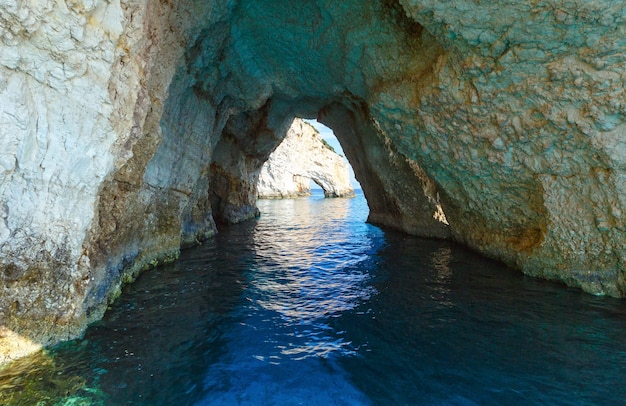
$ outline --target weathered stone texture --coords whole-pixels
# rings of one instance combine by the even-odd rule
[[[373,208],[369,220],[420,235],[454,239],[534,275],[560,280],[594,293],[626,296],[626,158],[624,68],[626,60],[626,5],[620,1],[476,1],[386,0],[382,1],[190,0],[37,1],[0,0],[0,325],[37,343],[47,343],[81,334],[87,322],[99,317],[120,286],[141,268],[176,255],[180,246],[206,238],[215,232],[214,219],[232,223],[255,215],[256,181],[263,162],[281,142],[293,117],[317,118],[333,127]]]
[[[168,203],[172,190],[152,192],[143,179],[146,168],[161,141],[162,108],[173,73],[182,64],[187,45],[201,28],[201,22],[210,23],[222,15],[224,6],[186,3],[179,7],[156,1],[90,2],[3,1],[0,10],[0,198],[3,204],[0,226],[0,324],[37,343],[44,344],[81,334],[87,322],[99,318],[125,278],[156,259],[174,256],[180,247],[180,213],[162,210]],[[146,232],[155,230],[154,238],[145,238]]]
[[[0,224],[0,263],[2,287],[0,322],[12,329],[29,332],[34,341],[41,342],[76,335],[82,331],[86,316],[81,304],[90,281],[91,265],[82,244],[93,220],[102,183],[123,157],[121,151],[129,137],[135,101],[139,98],[138,86],[144,61],[141,55],[129,55],[129,50],[136,49],[143,40],[142,11],[138,3],[129,3],[136,18],[132,21],[119,2],[70,2],[66,3],[5,1],[0,8],[0,128],[0,197],[3,220]]]
[[[542,2],[538,3],[502,2],[457,2],[457,7],[444,7],[443,3],[423,1],[402,1],[407,13],[422,24],[441,41],[447,52],[434,66],[433,81],[419,90],[416,99],[400,108],[400,115],[412,118],[400,123],[411,142],[398,147],[418,159],[451,201],[445,209],[457,239],[491,255],[518,266],[528,273],[563,280],[591,292],[624,296],[625,237],[623,180],[626,156],[623,107],[625,99],[623,72],[625,44],[624,4],[616,2]],[[398,109],[398,97],[384,100],[375,110]]]
[[[285,138],[262,166],[257,184],[257,193],[260,198],[285,198],[311,195],[310,183],[311,179],[322,188],[326,197],[354,197],[354,190],[351,184],[348,165],[344,158],[339,155],[325,143],[318,131],[311,125],[300,119],[295,119],[289,129]]]

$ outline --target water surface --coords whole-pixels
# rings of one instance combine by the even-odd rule
[[[626,304],[620,300],[596,297],[554,283],[533,279],[450,243],[425,240],[389,232],[365,223],[368,208],[361,194],[355,199],[324,199],[317,194],[313,198],[259,201],[260,219],[224,229],[216,238],[197,248],[184,251],[177,263],[146,272],[127,288],[101,321],[89,328],[83,339],[72,341],[22,361],[0,373],[0,404],[202,405],[448,405],[523,404],[623,404],[626,397]]]

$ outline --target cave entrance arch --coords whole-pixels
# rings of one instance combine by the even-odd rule
[[[450,232],[436,186],[417,164],[398,151],[385,133],[380,130],[370,116],[366,104],[354,98],[346,97],[331,102],[316,100],[270,100],[259,111],[242,113],[230,118],[214,151],[211,167],[210,190],[213,213],[217,222],[236,223],[259,214],[256,204],[256,185],[262,165],[282,142],[294,117],[315,119],[333,131],[362,188],[370,210],[368,218],[369,222],[420,236],[440,238],[450,238]]]
[[[276,37],[276,31],[258,23],[262,20],[255,17],[271,9],[269,2],[249,2],[244,9],[238,8],[233,31],[222,24],[206,25],[192,40],[179,67],[170,66],[171,81],[161,97],[151,99],[155,108],[148,109],[143,127],[133,127],[132,151],[119,169],[106,180],[99,195],[97,214],[82,252],[88,252],[90,268],[84,272],[97,275],[85,294],[87,312],[95,315],[104,312],[104,292],[115,292],[114,287],[146,266],[176,256],[181,246],[194,244],[212,236],[217,230],[216,224],[237,223],[258,215],[256,185],[261,166],[283,139],[294,117],[316,119],[333,130],[360,183],[370,211],[368,222],[427,237],[448,238],[450,229],[434,215],[441,206],[438,188],[420,168],[418,163],[410,160],[397,149],[371,115],[362,78],[356,77],[353,86],[336,86],[344,80],[335,74],[343,71],[327,64],[314,53],[303,55],[297,40],[292,50],[301,57],[294,66],[263,66],[263,61],[270,61],[272,54],[265,55],[266,45],[283,42],[259,40]],[[410,60],[424,60],[423,67],[428,67],[428,61],[436,59],[438,46],[434,44],[432,53],[408,54]],[[404,13],[394,13],[391,19],[383,12],[380,23],[391,28]],[[374,24],[370,17],[379,15],[370,12],[351,16],[351,26],[355,17],[363,17],[363,28]],[[264,69],[240,71],[241,58],[250,63],[255,61]],[[379,2],[361,2],[356,4],[371,8],[381,7]],[[331,52],[335,49],[322,42],[318,46]],[[276,2],[281,7],[295,8],[288,2]],[[300,20],[295,20],[297,29],[303,28]],[[405,49],[420,50],[420,44]],[[387,39],[393,42],[399,39],[393,36]],[[351,8],[343,6],[335,12]],[[321,38],[314,35],[302,38]],[[290,13],[276,13],[281,17]]]
[[[5,44],[13,55],[4,100],[8,100],[7,131],[21,137],[2,158],[9,171],[3,210],[3,266],[7,273],[5,295],[0,302],[3,320],[12,331],[28,332],[42,342],[78,334],[88,322],[98,318],[123,281],[132,279],[141,269],[176,256],[181,246],[209,237],[216,230],[213,221],[238,222],[256,215],[255,180],[261,165],[280,142],[293,116],[316,119],[333,129],[362,186],[370,210],[369,221],[421,236],[447,238],[452,234],[448,222],[455,227],[454,238],[496,258],[502,258],[534,273],[560,278],[594,292],[623,296],[623,237],[616,232],[609,204],[592,208],[576,222],[560,222],[561,213],[575,212],[591,196],[605,191],[611,198],[622,173],[595,169],[620,169],[614,153],[620,131],[603,131],[598,144],[590,146],[583,124],[563,122],[587,153],[578,163],[605,162],[581,178],[555,172],[549,161],[523,162],[507,152],[531,149],[530,157],[544,153],[546,147],[534,140],[549,136],[541,122],[561,115],[541,113],[554,99],[578,112],[579,98],[559,99],[563,92],[546,92],[532,85],[523,104],[509,80],[536,82],[535,70],[527,70],[525,58],[492,58],[502,43],[473,44],[473,27],[446,23],[446,8],[420,7],[409,1],[298,2],[261,0],[229,2],[151,2],[111,3],[89,11],[54,5],[40,27],[23,25],[29,35],[14,38],[24,49]],[[37,48],[41,33],[58,31],[72,48],[72,61],[65,72],[65,55],[41,53],[43,64],[29,62],[25,50]],[[569,72],[571,60],[558,53],[531,65],[547,74]],[[444,125],[458,114],[479,120],[474,123],[487,126],[484,135],[504,133],[506,138],[472,137],[477,126]],[[595,229],[574,248],[561,248],[570,230]],[[429,159],[427,144],[451,133],[452,144],[439,145],[442,159]],[[457,161],[453,152],[468,145],[490,157]],[[85,36],[62,21],[70,10],[79,21],[87,21]],[[564,210],[558,193],[581,192]],[[591,283],[583,271],[587,264],[602,264]],[[39,273],[47,277],[32,287],[26,275]],[[19,292],[28,289],[33,305],[25,306]],[[418,113],[442,126],[415,122]],[[403,127],[402,117],[419,127],[410,131]],[[525,36],[510,44],[519,47],[528,41]],[[473,106],[490,116],[474,117]],[[593,250],[599,240],[607,244],[604,250]],[[604,26],[596,31],[600,39],[609,31]],[[433,21],[432,9],[443,13]],[[490,175],[488,183],[474,175]],[[509,117],[511,110],[527,113]],[[553,28],[553,19],[540,23]],[[426,141],[414,137],[422,131]],[[47,304],[56,301],[53,311]]]

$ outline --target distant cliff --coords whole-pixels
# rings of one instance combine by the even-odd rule
[[[314,127],[300,119],[295,119],[288,131],[285,139],[270,156],[261,169],[257,186],[258,198],[286,198],[311,195],[310,182],[312,180],[323,189],[326,197],[349,197],[354,196],[354,191],[350,181],[347,161],[339,155],[324,141],[319,133]]]

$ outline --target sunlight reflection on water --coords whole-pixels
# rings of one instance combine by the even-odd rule
[[[626,302],[592,296],[556,284],[527,277],[448,242],[429,241],[381,230],[364,223],[368,211],[364,199],[326,199],[314,198],[259,202],[262,218],[225,229],[214,239],[183,253],[177,263],[146,272],[123,292],[102,320],[89,328],[84,339],[69,342],[0,373],[0,404],[45,404],[160,405],[359,405],[416,404],[420,405],[529,404],[622,404],[626,396],[626,340]]]

